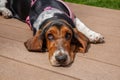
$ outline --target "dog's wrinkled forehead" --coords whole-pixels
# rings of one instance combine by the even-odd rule
[[[72,26],[64,20],[55,20],[50,22],[46,25],[48,26],[45,26],[43,30],[44,30],[44,33],[48,31],[51,27],[56,26],[58,30],[59,29],[60,31],[61,27],[62,26],[66,26],[67,27],[73,32]]]

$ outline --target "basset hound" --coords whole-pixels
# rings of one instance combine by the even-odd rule
[[[61,0],[0,0],[0,13],[6,18],[13,17],[18,19],[27,23],[33,31],[33,37],[29,39],[24,43],[26,48],[29,50],[27,51],[48,51],[49,53],[49,60],[52,66],[66,66],[70,64],[74,61],[76,51],[77,52],[85,53],[87,49],[88,43],[92,42],[93,43],[100,43],[104,41],[104,37],[101,34],[94,31],[90,29],[86,26],[76,17],[65,3]]]

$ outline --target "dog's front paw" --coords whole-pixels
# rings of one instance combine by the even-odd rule
[[[2,14],[4,17],[5,18],[11,18],[13,16],[11,11],[9,9],[5,8],[2,12]]]
[[[104,37],[99,33],[92,31],[88,38],[89,38],[90,42],[93,43],[103,43],[104,41]]]

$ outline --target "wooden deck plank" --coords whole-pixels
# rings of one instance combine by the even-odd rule
[[[45,69],[51,71],[57,72],[57,73],[66,75],[67,76],[72,76],[72,77],[84,80],[97,80],[95,79],[100,80],[119,80],[120,78],[120,67],[118,66],[108,64],[96,61],[83,58],[78,56],[80,54],[77,54],[74,62],[70,67],[52,67],[49,62],[48,59],[48,54],[40,54],[32,52],[31,53],[26,50],[22,42],[19,42],[15,41],[2,38],[0,38],[0,56],[7,57],[11,59],[20,61],[24,63],[34,65],[39,67],[40,68]]]
[[[11,39],[24,42],[25,41],[30,38],[32,37],[32,31],[28,29],[27,30],[25,29],[14,27],[10,25],[0,24],[1,28],[0,26],[0,36]],[[24,26],[24,22],[23,24],[20,24]],[[11,22],[14,23],[14,22],[15,21]],[[0,20],[0,22],[1,22],[1,21]],[[18,20],[18,22],[19,22],[19,21]],[[10,23],[9,22],[9,24],[10,24]]]
[[[0,80],[62,80],[60,79],[65,80],[76,80],[76,79],[68,77],[63,75],[57,74],[56,73],[41,69],[30,65],[28,65],[24,63],[17,62],[13,60],[11,60],[7,58],[1,57],[0,55]]]
[[[27,24],[23,22],[13,18],[7,19],[6,19],[2,17],[0,17],[0,24],[6,25],[9,26],[15,27],[23,29],[30,29],[28,25]],[[1,26],[2,26],[3,25],[1,25]],[[26,28],[26,26],[27,26],[27,27]]]

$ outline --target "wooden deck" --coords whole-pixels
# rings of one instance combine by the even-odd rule
[[[23,43],[32,36],[32,32],[29,28],[28,25],[15,19],[5,19],[2,17],[0,17],[0,80],[120,80],[120,11],[116,10],[106,9],[93,7],[81,5],[73,4],[68,3],[77,16],[88,26],[92,29],[103,34],[105,38],[105,43],[103,44],[91,44],[90,48],[86,54],[77,53],[74,63],[69,67],[54,67],[49,64],[48,58],[48,54],[46,53],[42,53],[28,52],[24,46]]]

